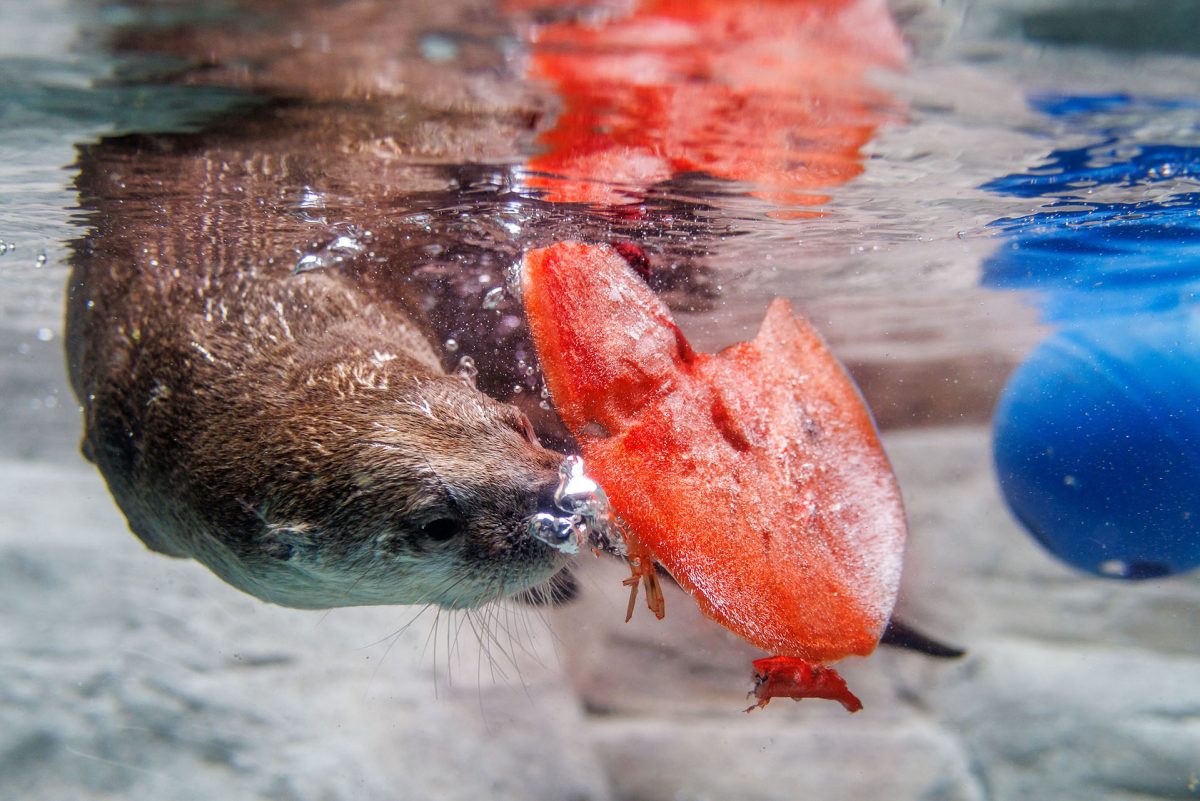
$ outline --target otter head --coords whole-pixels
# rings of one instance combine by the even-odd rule
[[[251,593],[280,604],[310,608],[373,604],[434,604],[451,608],[470,607],[523,591],[550,578],[564,566],[565,556],[529,535],[527,520],[539,511],[551,511],[562,456],[541,447],[526,416],[513,406],[493,401],[456,376],[394,371],[365,390],[332,393],[299,415],[293,406],[270,437],[256,437],[265,446],[260,461],[270,479],[259,484],[259,501],[252,510],[258,534],[225,566],[211,554],[193,553],[228,580]]]

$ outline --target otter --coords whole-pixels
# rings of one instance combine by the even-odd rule
[[[522,410],[477,389],[470,372],[453,370],[462,353],[437,346],[448,298],[461,306],[461,276],[469,275],[476,292],[495,276],[494,258],[476,249],[475,260],[430,256],[431,236],[413,238],[414,226],[396,224],[419,193],[446,189],[453,166],[508,158],[536,115],[527,102],[480,102],[464,112],[463,97],[485,96],[496,76],[469,63],[460,70],[442,69],[441,89],[424,98],[351,87],[334,107],[316,86],[307,100],[294,85],[285,99],[251,86],[243,108],[207,123],[199,132],[116,136],[80,148],[78,188],[93,229],[76,244],[68,293],[67,345],[70,376],[84,413],[84,454],[97,465],[134,533],[154,552],[199,560],[226,582],[265,601],[304,609],[371,604],[434,604],[450,608],[471,607],[536,587],[562,571],[566,556],[530,536],[525,521],[539,511],[552,511],[562,454],[541,445],[527,413],[539,414],[539,403]],[[396,66],[419,65],[418,31],[403,8],[378,8],[389,19],[374,26],[396,36]],[[503,367],[482,369],[480,386],[512,385],[508,353]],[[189,32],[154,39],[154,46],[188,48]],[[209,78],[219,69],[210,64],[194,73]],[[542,589],[536,599],[562,595]]]
[[[334,271],[298,273],[264,263],[224,264],[158,246],[147,239],[128,240],[110,227],[79,253],[71,282],[68,336],[72,382],[85,412],[84,454],[98,465],[132,529],[153,551],[197,559],[232,585],[273,603],[308,608],[384,603],[471,606],[528,588],[562,568],[559,552],[529,538],[524,520],[551,506],[561,455],[540,445],[526,414],[477,390],[469,377],[446,373],[427,337],[400,309],[366,296],[349,278]]]

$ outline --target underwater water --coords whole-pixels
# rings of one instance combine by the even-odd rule
[[[0,0],[0,487],[0,796],[15,798],[174,798],[853,799],[1200,798],[1200,324],[1200,81],[1195,14],[1187,2],[813,2],[763,9],[747,4],[390,3],[283,0],[209,3]],[[97,255],[148,268],[340,271],[417,309],[447,370],[473,359],[481,388],[526,410],[547,443],[568,445],[546,400],[510,273],[523,251],[567,238],[618,245],[667,304],[696,348],[712,351],[753,336],[771,298],[786,296],[819,330],[862,388],[899,478],[910,528],[897,616],[967,654],[951,660],[888,647],[838,666],[866,707],[852,717],[828,702],[782,700],[743,716],[755,650],[702,616],[685,593],[668,586],[665,621],[640,610],[627,625],[620,563],[577,556],[580,597],[555,609],[505,603],[465,614],[402,606],[302,611],[268,605],[232,589],[195,562],[150,553],[130,531],[95,468],[80,455],[81,407],[67,380],[64,323],[72,264]]]

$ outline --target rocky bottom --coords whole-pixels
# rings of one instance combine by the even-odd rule
[[[827,799],[1131,799],[1200,797],[1200,576],[1126,584],[1080,576],[1053,562],[1010,519],[995,491],[985,429],[946,428],[892,433],[884,438],[904,488],[912,529],[900,610],[907,621],[969,650],[961,660],[945,661],[888,649],[838,667],[866,706],[852,717],[828,701],[774,702],[765,710],[743,715],[755,651],[701,617],[681,592],[668,592],[666,621],[642,611],[625,625],[623,568],[613,560],[580,557],[581,600],[551,612],[510,605],[463,616],[396,607],[307,612],[270,607],[235,591],[196,564],[152,555],[130,534],[97,475],[85,465],[10,461],[0,465],[0,615],[0,798],[65,798],[464,799],[683,801]]]

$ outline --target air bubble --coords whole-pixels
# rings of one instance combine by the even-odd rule
[[[505,284],[510,295],[518,298],[522,297],[523,292],[522,277],[522,266],[521,262],[516,262],[509,266],[505,273]]]
[[[625,541],[618,521],[602,488],[586,474],[583,459],[577,456],[566,456],[559,470],[559,482],[554,495],[554,505],[564,513],[558,520],[569,522],[575,532],[579,542],[586,542],[593,548],[624,556],[627,552]],[[555,518],[547,513],[539,513],[546,517]],[[557,530],[561,530],[565,524],[559,523]]]
[[[352,232],[339,235],[327,244],[301,256],[293,269],[294,274],[340,265],[362,253],[366,248]]]
[[[489,290],[484,296],[482,303],[482,308],[490,310],[497,310],[505,298],[505,288],[500,285]]]
[[[584,534],[572,518],[557,517],[548,513],[537,513],[528,519],[527,529],[531,537],[544,543],[566,554],[575,554],[579,552],[581,543],[584,539]]]
[[[475,386],[476,379],[478,375],[478,369],[473,358],[467,355],[461,356],[454,372],[456,376],[465,381],[472,386]]]

